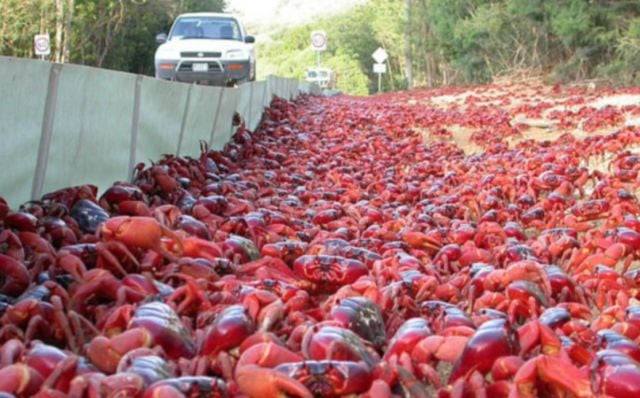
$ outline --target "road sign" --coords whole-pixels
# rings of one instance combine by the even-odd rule
[[[382,63],[375,63],[373,69],[374,73],[382,74],[387,72],[387,65]]]
[[[381,64],[385,62],[388,58],[388,53],[381,47],[379,47],[372,55],[373,59],[378,63]]]
[[[39,56],[50,55],[50,39],[48,34],[40,34],[34,36],[34,46],[35,54]]]
[[[387,71],[387,65],[383,63],[379,62],[380,63],[375,63],[373,67],[373,71],[378,75],[378,92],[381,92],[382,84],[381,78],[382,74],[386,73]],[[386,52],[385,54],[385,60],[386,58]]]
[[[312,48],[316,51],[322,51],[326,50],[327,44],[327,36],[325,31],[313,31],[311,34],[311,44]]]

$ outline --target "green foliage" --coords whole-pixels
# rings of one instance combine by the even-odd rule
[[[168,31],[173,20],[179,13],[202,11],[222,11],[225,5],[224,0],[0,0],[0,54],[14,56],[33,57],[33,34],[50,32],[52,42],[52,51],[56,52],[54,37],[57,28],[61,28],[68,42],[69,54],[69,62],[98,66],[137,73],[153,74],[153,57],[156,49],[155,36],[159,33]],[[64,5],[64,18],[71,21],[70,26],[56,26],[55,3]]]
[[[309,37],[312,30],[322,29],[328,32],[329,47],[321,56],[321,63],[336,69],[339,89],[352,94],[365,94],[377,91],[377,75],[373,73],[372,53],[380,46],[389,52],[388,73],[383,76],[383,89],[398,90],[407,86],[406,63],[411,62],[414,87],[489,82],[503,76],[542,75],[553,81],[567,82],[579,79],[606,78],[622,84],[639,84],[640,75],[635,72],[640,68],[640,1],[609,0],[370,0],[340,15],[320,19],[305,25],[284,29],[269,41],[258,44],[258,77],[274,74],[304,78],[306,69],[316,65],[316,54],[310,49]],[[53,42],[57,30],[62,32],[63,42],[67,44],[68,54],[53,46],[57,57],[74,62],[145,74],[152,74],[156,33],[167,32],[176,14],[193,11],[221,11],[225,0],[0,0],[0,54],[24,57],[33,57],[33,34],[50,31]],[[61,3],[65,6],[62,25],[56,9]],[[410,5],[409,20],[405,18],[404,5]]]
[[[640,84],[640,55],[640,16],[630,20],[628,27],[621,35],[617,43],[616,50],[616,58],[614,62],[599,70],[600,74],[610,77],[614,77],[626,85],[636,85]]]
[[[0,55],[12,55],[22,57],[31,57],[33,53],[33,35],[40,33],[40,15],[44,12],[51,10],[50,4],[36,0],[0,0]]]
[[[410,0],[410,21],[405,20],[403,10],[405,0],[370,0],[367,4],[337,17],[315,22],[306,26],[284,31],[271,44],[265,45],[264,63],[273,64],[283,62],[288,65],[287,69],[302,77],[302,70],[314,61],[308,50],[308,33],[314,29],[326,29],[329,34],[330,49],[323,55],[328,64],[340,49],[342,56],[351,58],[355,63],[342,66],[347,71],[339,71],[344,83],[348,92],[361,92],[359,83],[351,82],[365,76],[369,79],[369,93],[376,89],[376,77],[371,70],[373,62],[369,55],[380,45],[389,52],[389,73],[385,76],[384,89],[401,89],[406,81],[404,74],[405,59],[404,46],[406,39],[410,44],[414,85],[471,84],[491,81],[501,76],[535,74],[549,77],[553,81],[568,82],[572,80],[605,77],[623,84],[639,84],[640,76],[635,72],[640,66],[640,1],[582,0]],[[405,23],[410,23],[410,35],[404,35]],[[306,53],[304,58],[296,53]]]
[[[548,11],[550,15],[550,32],[555,35],[566,48],[570,49],[587,44],[590,40],[589,36],[593,36],[595,26],[595,21],[588,4],[580,0],[572,0],[562,4],[553,2],[548,7]]]
[[[402,64],[400,60],[404,43],[402,15],[402,3],[395,0],[372,0],[366,5],[357,7],[342,15],[321,19],[309,24],[284,30],[275,36],[272,42],[261,44],[258,49],[259,75],[277,74],[297,77],[303,80],[307,68],[316,66],[316,54],[310,47],[310,33],[315,30],[326,30],[328,38],[328,49],[321,54],[321,65],[330,67],[336,72],[338,88],[344,92],[356,95],[365,95],[377,89],[377,77],[372,70],[374,62],[370,55],[379,47],[384,47],[390,54],[389,69],[396,72],[385,76],[384,84],[387,89],[401,88],[404,80],[401,71]]]
[[[369,92],[370,79],[366,74],[362,73],[357,60],[354,60],[350,55],[338,50],[326,63],[326,65],[336,71],[338,84],[336,88],[354,95],[367,95]]]
[[[126,10],[117,10],[113,4],[100,12],[99,8],[106,1],[83,0],[95,8],[97,4],[98,9],[88,13],[82,21],[91,21],[91,15],[116,15],[121,12],[122,21],[109,24],[108,20],[102,25],[104,29],[100,29],[100,18],[93,23],[97,25],[98,29],[87,32],[79,23],[74,26],[75,37],[81,38],[88,33],[91,39],[81,47],[99,47],[95,50],[103,51],[88,59],[84,58],[76,52],[72,61],[100,65],[107,68],[146,74],[153,74],[153,59],[156,48],[155,37],[160,32],[168,33],[173,21],[178,14],[188,12],[208,11],[217,12],[222,11],[224,4],[223,0],[148,0],[126,3]],[[99,58],[104,52],[104,58]],[[109,3],[123,3],[114,1]]]

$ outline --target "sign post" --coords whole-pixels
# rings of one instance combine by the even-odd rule
[[[320,68],[320,52],[326,50],[327,44],[327,36],[325,31],[313,31],[311,34],[311,46],[317,53],[317,67]]]
[[[41,60],[44,60],[46,56],[50,55],[50,39],[48,34],[39,34],[34,36],[34,49],[35,55],[39,56]]]
[[[381,75],[387,71],[387,65],[383,63],[375,63],[373,69],[374,73],[378,74],[378,94],[381,90]]]
[[[381,78],[382,74],[387,72],[387,66],[385,62],[388,58],[388,53],[380,46],[372,55],[372,57],[376,62],[373,69],[374,73],[378,74],[378,93],[382,92],[381,91]]]

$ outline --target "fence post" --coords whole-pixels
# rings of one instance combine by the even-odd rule
[[[32,200],[36,200],[41,197],[45,179],[53,129],[57,102],[59,81],[62,65],[60,64],[53,64],[50,70],[47,94],[45,105],[38,154],[31,195]]]
[[[186,125],[188,118],[190,103],[192,90],[195,84],[196,83],[189,84],[189,86],[183,114],[183,118],[182,118],[178,145],[176,153],[176,157],[180,155],[181,148],[185,130],[186,129]]]
[[[224,89],[222,87],[219,91],[219,94],[217,106],[214,117],[213,125],[212,130],[210,135],[209,146],[210,148],[213,144],[213,140],[215,133],[218,119],[222,102]]]
[[[248,117],[246,118],[249,119],[245,121],[245,128],[249,129],[252,133],[253,128],[252,126],[253,122],[252,115],[252,103],[253,97],[254,85],[251,81],[250,86],[249,109]]]
[[[136,78],[134,88],[134,104],[132,120],[131,133],[130,155],[128,175],[132,180],[133,176],[133,169],[135,165],[136,153],[138,137],[139,128],[140,108],[141,98],[142,82],[143,76],[139,74]]]
[[[235,127],[233,124],[233,119],[235,118],[236,112],[239,116],[239,112],[237,112],[238,101],[239,95],[236,95],[236,102],[235,107],[234,105],[234,110],[231,116],[232,118],[231,126],[229,136],[230,138],[233,137],[234,131],[235,131]],[[239,90],[238,88],[233,88],[233,90],[236,90],[236,94],[240,91]],[[224,90],[228,90],[230,89],[225,88]]]
[[[270,103],[266,105],[266,101],[267,93],[270,89],[269,87],[270,83],[269,80],[266,80],[264,85],[262,101],[263,111],[263,113],[265,108],[269,107]]]

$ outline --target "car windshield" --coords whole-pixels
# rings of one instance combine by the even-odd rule
[[[169,40],[176,39],[205,39],[228,40],[242,40],[240,30],[238,24],[234,19],[217,17],[182,17],[176,21],[170,34]]]

